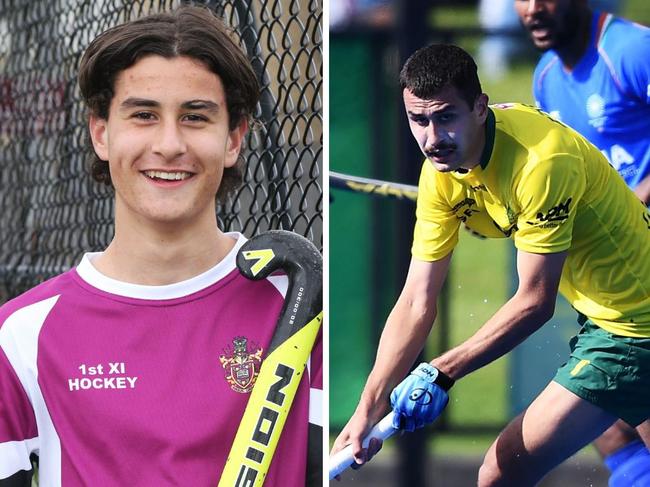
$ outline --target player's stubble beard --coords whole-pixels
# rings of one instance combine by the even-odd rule
[[[553,40],[548,46],[540,47],[533,41],[535,48],[541,52],[545,52],[549,50],[557,51],[569,47],[574,44],[577,37],[582,35],[584,27],[581,22],[580,8],[575,1],[571,1],[567,10],[562,18],[555,20],[552,24],[554,28]],[[533,34],[520,18],[520,23],[531,36]]]

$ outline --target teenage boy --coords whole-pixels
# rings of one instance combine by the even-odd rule
[[[79,84],[89,111],[89,131],[95,156],[92,171],[96,180],[112,185],[115,191],[115,236],[103,252],[86,254],[76,268],[44,283],[0,308],[0,479],[0,486],[30,485],[30,454],[40,457],[39,478],[48,485],[216,485],[272,335],[288,284],[286,276],[273,276],[261,281],[248,281],[235,268],[235,255],[245,240],[242,235],[222,232],[216,224],[216,197],[226,195],[241,179],[241,150],[260,91],[251,64],[221,21],[204,7],[182,7],[171,13],[153,15],[112,28],[94,39],[80,63]],[[320,424],[318,399],[321,386],[321,355],[319,343],[299,388],[266,479],[266,485],[304,486],[307,478],[320,478],[320,466],[307,472],[308,431],[310,422]]]

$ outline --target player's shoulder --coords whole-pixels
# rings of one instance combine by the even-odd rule
[[[553,50],[548,50],[542,54],[534,70],[534,76],[536,78],[545,76],[553,67],[558,66],[559,58],[557,54]]]
[[[12,299],[9,300],[0,307],[0,329],[8,318],[21,310],[27,310],[54,299],[64,293],[72,286],[74,286],[72,274],[72,270],[56,276],[45,281]]]
[[[533,72],[533,81],[536,86],[540,87],[560,66],[559,56],[553,51],[549,50],[544,53],[540,58]]]
[[[608,57],[610,62],[616,63],[628,60],[632,58],[638,58],[647,56],[647,48],[650,48],[650,28],[623,18],[614,16],[610,14],[601,14],[605,16],[603,20],[604,24],[597,43],[599,51]]]
[[[501,147],[520,154],[526,154],[525,160],[529,162],[533,161],[550,160],[552,155],[561,153],[568,154],[576,152],[575,143],[575,138],[579,136],[576,132],[554,119],[548,114],[536,107],[519,103],[503,103],[491,105],[496,121],[496,133]]]
[[[505,131],[515,135],[519,133],[526,133],[527,124],[540,124],[545,125],[552,121],[546,113],[542,112],[539,108],[522,103],[510,102],[512,103],[498,103],[490,105],[490,108],[494,114],[496,130]]]

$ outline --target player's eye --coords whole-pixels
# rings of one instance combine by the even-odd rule
[[[442,113],[444,114],[440,114],[437,118],[438,122],[443,123],[448,123],[454,120],[455,119],[455,115],[451,113]]]
[[[154,114],[150,112],[136,112],[132,114],[132,118],[139,119],[137,120],[149,121],[154,119]]]
[[[205,122],[209,120],[206,116],[197,114],[187,114],[183,116],[183,120],[185,121],[194,122]]]
[[[425,117],[411,117],[411,120],[418,125],[423,127],[427,125],[428,125],[428,119]]]

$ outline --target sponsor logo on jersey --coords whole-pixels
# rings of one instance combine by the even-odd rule
[[[249,393],[253,388],[261,366],[263,349],[252,346],[255,350],[254,352],[249,351],[248,340],[245,336],[234,337],[232,345],[227,347],[219,358],[221,364],[225,372],[225,377],[232,390],[241,393]]]
[[[531,225],[536,225],[545,228],[553,228],[558,226],[568,218],[570,210],[570,205],[572,201],[572,197],[570,197],[564,202],[552,207],[546,212],[538,212],[536,216],[536,221],[532,222],[528,221],[527,223]]]
[[[517,232],[518,228],[517,224],[518,216],[509,205],[506,208],[506,215],[508,220],[509,226],[506,228],[501,227],[496,221],[492,220],[494,225],[505,237],[510,238],[513,232]]]
[[[595,93],[588,97],[586,104],[586,109],[589,120],[589,124],[591,125],[599,131],[603,130],[606,121],[605,110],[605,103],[603,98],[599,94]]]
[[[464,222],[475,213],[479,213],[479,210],[471,207],[476,206],[476,200],[470,198],[466,198],[455,205],[452,210],[456,215],[457,218]]]

